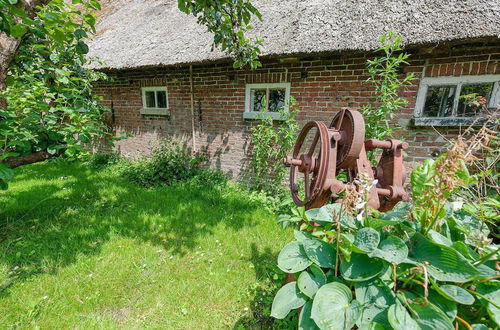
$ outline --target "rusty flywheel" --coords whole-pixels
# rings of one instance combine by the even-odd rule
[[[308,122],[300,132],[291,157],[287,157],[284,161],[286,165],[290,166],[290,185],[292,197],[296,204],[308,208],[322,207],[331,198],[338,198],[338,194],[347,189],[357,189],[354,180],[360,173],[364,173],[370,178],[378,180],[378,184],[370,190],[368,205],[373,208],[385,211],[389,210],[399,201],[408,197],[403,188],[405,177],[402,154],[402,150],[407,148],[409,144],[396,140],[381,141],[372,139],[364,142],[365,132],[365,124],[361,113],[352,109],[344,108],[337,113],[328,128],[324,123],[317,121]],[[382,148],[383,152],[378,165],[372,168],[365,151],[376,148]],[[346,171],[348,175],[348,181],[340,181],[337,177],[342,170]],[[299,189],[299,173],[303,173],[303,180],[302,189]],[[314,136],[310,136],[311,131],[315,131]]]

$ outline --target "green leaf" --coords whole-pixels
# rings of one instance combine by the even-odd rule
[[[87,54],[89,52],[89,48],[86,43],[85,43],[82,41],[78,41],[77,45],[76,46],[76,50],[81,54]]]
[[[428,233],[428,234],[430,237],[435,243],[447,246],[452,246],[452,241],[448,238],[446,237],[434,230],[430,229]]]
[[[307,239],[302,241],[307,257],[311,260],[316,264],[323,268],[335,268],[336,252],[335,245],[320,240],[315,238],[316,239]]]
[[[79,38],[77,39],[85,38],[87,35],[86,31],[82,29],[76,29],[74,32],[75,37]]]
[[[321,287],[318,291],[313,301],[311,313],[312,318],[320,329],[338,330],[350,329],[354,324],[359,315],[359,302],[351,303],[352,297],[351,290],[344,284],[336,282],[332,282]]]
[[[286,317],[291,310],[296,309],[302,306],[306,303],[307,297],[299,291],[297,287],[296,282],[290,282],[282,287],[277,293],[273,301],[271,311],[271,316],[278,319],[282,319]]]
[[[489,330],[489,328],[483,324],[472,324],[471,326],[473,330]]]
[[[305,240],[312,239],[316,239],[316,237],[311,234],[307,232],[301,231],[296,230],[295,232],[294,230],[294,236],[297,241],[301,241],[301,242]]]
[[[490,281],[488,282],[482,282],[477,286],[476,291],[488,299],[491,302],[489,302],[484,299],[479,299],[487,308],[488,313],[492,319],[496,322],[497,326],[500,326],[500,309],[491,303],[492,302],[500,306],[500,282],[496,281]]]
[[[366,227],[359,230],[356,234],[354,240],[354,244],[361,250],[366,252],[370,252],[376,249],[380,241],[380,236],[379,232],[374,229],[369,227]]]
[[[308,259],[307,255],[301,242],[295,241],[285,246],[280,253],[278,257],[278,267],[285,272],[292,273],[300,272],[308,267],[312,264],[312,261]]]
[[[386,264],[382,260],[371,258],[365,254],[361,254],[353,253],[349,262],[345,260],[341,264],[340,268],[342,276],[347,280],[354,281],[365,281],[377,276],[383,272],[386,268]]]
[[[334,215],[338,215],[338,212],[340,212],[342,205],[337,203],[338,204],[327,204],[323,207],[319,208],[310,209],[305,212],[306,216],[309,221],[318,222],[333,222],[334,220],[333,219]]]
[[[15,38],[19,38],[23,36],[27,31],[27,27],[23,24],[17,24],[12,26],[10,32],[11,36]]]
[[[399,264],[405,260],[408,256],[409,251],[404,241],[399,238],[395,236],[391,236],[381,242],[378,248],[370,253],[369,256],[373,257],[377,257],[385,260],[393,264]]]
[[[312,300],[309,300],[302,308],[302,309],[299,316],[298,327],[299,330],[314,330],[319,329],[314,321],[311,316],[312,304],[313,304]]]
[[[308,296],[308,297],[313,298],[319,288],[325,284],[327,280],[325,275],[321,269],[315,265],[311,265],[311,267],[307,271],[303,271],[298,278],[297,285],[301,292]]]
[[[419,233],[415,233],[412,238],[413,245],[411,250],[412,258],[421,263],[429,262],[427,267],[429,274],[435,279],[439,281],[443,281],[463,283],[480,277],[480,273],[476,268],[471,265],[469,261],[453,248],[437,244],[432,242]]]
[[[411,316],[404,306],[402,305],[400,301],[396,299],[395,304],[389,307],[388,314],[388,320],[390,324],[394,329],[401,330],[420,330],[420,328],[415,320]]]
[[[0,179],[4,180],[8,180],[12,179],[14,175],[14,171],[7,166],[6,164],[2,163],[0,163]]]
[[[475,300],[473,296],[468,292],[460,287],[453,285],[435,285],[434,287],[438,293],[439,293],[444,297],[448,299],[464,305],[472,305]]]
[[[422,330],[454,330],[455,328],[450,320],[444,312],[431,303],[426,305],[412,304],[411,307],[416,313],[415,320]]]
[[[362,305],[361,317],[358,320],[356,325],[361,326],[375,322],[379,323],[386,328],[389,328],[389,322],[387,316],[388,309],[395,301],[395,296],[389,287],[381,281],[373,280],[368,281],[355,283],[355,288],[356,298]]]
[[[358,327],[358,330],[384,330],[388,328],[386,328],[380,324],[376,322],[372,322],[370,323],[366,323],[364,324],[360,327]]]

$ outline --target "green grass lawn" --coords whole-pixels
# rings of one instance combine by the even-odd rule
[[[142,328],[211,329],[247,327],[254,328],[268,327],[272,321],[262,316],[262,295],[275,268],[276,257],[280,250],[291,238],[291,233],[280,229],[273,216],[255,199],[236,189],[197,189],[190,185],[146,189],[121,179],[113,169],[95,170],[83,164],[57,161],[32,165],[17,169],[15,177],[8,190],[0,193],[0,328],[16,327],[22,328]]]

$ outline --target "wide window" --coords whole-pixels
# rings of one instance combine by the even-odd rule
[[[168,109],[168,96],[166,87],[142,87],[142,93],[143,109]]]
[[[290,97],[290,83],[270,83],[266,84],[246,84],[246,104],[244,118],[258,118],[259,114],[267,110],[269,114],[275,119],[280,119],[279,110],[284,109],[288,112],[288,101]]]
[[[435,77],[423,78],[420,84],[415,111],[415,123],[418,125],[455,125],[470,124],[483,114],[485,108],[494,108],[500,106],[500,75],[484,75],[482,76],[440,77]]]

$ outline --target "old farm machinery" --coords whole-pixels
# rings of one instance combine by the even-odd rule
[[[405,179],[405,169],[403,163],[403,150],[408,148],[408,143],[392,139],[384,141],[373,139],[365,140],[365,124],[361,113],[352,109],[344,108],[336,114],[329,126],[319,121],[310,121],[304,126],[299,135],[291,156],[285,158],[284,163],[290,167],[290,187],[293,199],[296,204],[307,209],[321,207],[331,199],[335,200],[340,198],[341,193],[349,189],[357,189],[356,180],[363,172],[368,179],[377,180],[377,184],[372,187],[369,192],[368,205],[372,208],[384,211],[392,209],[396,203],[408,197],[403,187]],[[382,149],[382,154],[377,165],[372,167],[366,153],[377,148]],[[340,172],[345,172],[344,179],[340,179]],[[300,182],[299,176],[304,180]]]

